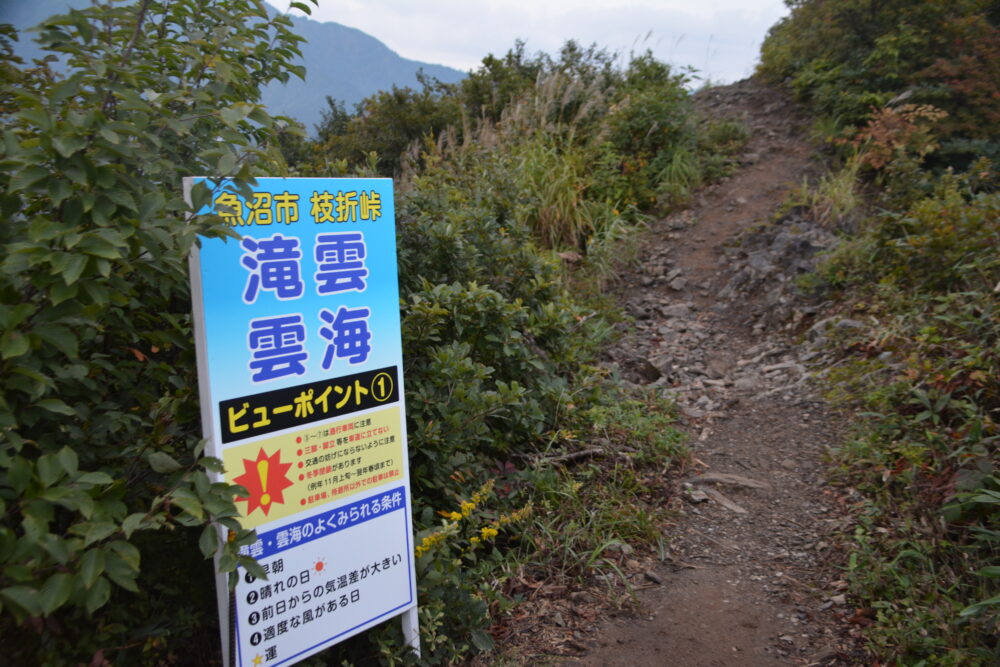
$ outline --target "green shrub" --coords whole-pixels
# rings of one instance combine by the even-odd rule
[[[839,2],[805,0],[793,3],[791,14],[772,27],[763,45],[759,72],[771,81],[788,83],[799,98],[809,102],[821,114],[837,118],[842,126],[861,125],[873,108],[879,109],[901,94],[911,103],[932,105],[949,112],[949,120],[940,127],[943,139],[970,138],[997,141],[999,124],[994,93],[1000,86],[1000,34],[993,5],[989,0],[962,0],[953,2],[896,0],[846,0]]]
[[[285,17],[272,17],[258,0],[142,2],[131,4],[105,2],[46,21],[37,39],[65,64],[65,74],[17,66],[5,48],[0,172],[3,260],[0,266],[0,623],[8,659],[16,663],[155,662],[169,655],[163,638],[175,633],[214,635],[211,595],[188,589],[190,567],[199,563],[209,592],[211,569],[199,559],[219,552],[222,571],[257,564],[235,552],[250,536],[235,522],[234,487],[210,482],[207,472],[219,470],[220,462],[203,457],[193,357],[187,255],[198,234],[223,235],[217,217],[186,218],[208,200],[209,191],[195,190],[193,210],[182,199],[181,178],[194,173],[246,182],[262,169],[281,169],[281,159],[269,144],[278,122],[257,104],[260,85],[303,73],[291,63],[298,41]],[[230,529],[235,540],[219,547],[215,521]]]
[[[1000,554],[996,537],[1000,516],[994,496],[1000,434],[996,417],[1000,404],[1000,319],[994,289],[1000,277],[1000,262],[997,258],[997,194],[974,193],[956,177],[938,182],[940,192],[917,202],[903,213],[881,213],[858,239],[837,252],[833,265],[881,320],[878,336],[853,343],[859,360],[832,373],[831,379],[849,400],[861,400],[869,412],[856,437],[842,447],[837,459],[853,483],[867,493],[860,518],[871,523],[857,534],[851,577],[856,592],[878,615],[867,636],[882,659],[907,663],[924,659],[930,664],[992,664],[998,656],[995,629],[999,617],[992,566]]]
[[[170,663],[184,650],[205,663],[216,640],[215,604],[206,557],[219,552],[222,570],[256,566],[235,551],[251,538],[235,523],[234,487],[209,482],[220,463],[201,456],[186,257],[198,234],[227,234],[214,215],[190,219],[179,188],[182,175],[201,174],[245,185],[253,175],[284,172],[278,145],[301,172],[403,172],[396,199],[414,516],[421,537],[445,536],[421,551],[420,601],[427,662],[444,663],[489,646],[490,613],[513,603],[501,592],[513,560],[580,576],[612,564],[598,546],[658,536],[656,511],[637,504],[651,492],[640,468],[680,454],[676,435],[649,402],[629,404],[593,363],[611,330],[605,311],[567,288],[565,268],[551,250],[574,246],[593,257],[610,256],[628,224],[638,219],[629,189],[658,190],[660,177],[694,183],[696,131],[680,76],[645,55],[622,73],[607,52],[567,43],[556,60],[515,51],[503,60],[489,60],[467,88],[426,83],[423,91],[395,90],[367,99],[353,115],[332,101],[317,142],[308,142],[257,105],[259,85],[301,72],[289,64],[298,44],[284,17],[268,18],[262,2],[142,1],[135,4],[108,3],[47,22],[41,40],[69,63],[66,77],[17,66],[0,31],[4,144],[0,166],[3,260],[0,264],[0,435],[0,567],[0,629],[19,640],[9,653],[20,661]],[[336,647],[332,660],[409,662],[395,623]],[[556,449],[571,448],[602,438],[634,453],[608,452],[610,473],[590,464],[576,474],[534,464]],[[554,508],[566,493],[576,498],[568,515],[532,520],[527,510],[536,499]],[[559,553],[542,546],[550,536],[573,524],[573,549]],[[620,169],[630,150],[647,156],[649,166],[634,176]],[[582,520],[590,500],[605,504],[593,524]],[[231,529],[234,540],[219,546],[213,521]],[[194,191],[193,210],[201,209],[210,192]],[[497,477],[495,495],[487,500],[482,483]],[[477,509],[466,514],[462,500],[478,495]],[[653,123],[653,135],[633,134],[643,122]]]

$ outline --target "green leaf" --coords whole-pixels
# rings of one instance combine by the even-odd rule
[[[202,504],[189,488],[177,488],[171,496],[171,501],[187,513],[199,520],[203,519],[204,513]]]
[[[261,565],[252,557],[244,555],[237,556],[237,564],[245,569],[256,578],[267,580],[267,574]]]
[[[30,348],[29,339],[25,336],[16,331],[7,331],[0,340],[0,355],[4,360],[14,358],[25,354]]]
[[[98,578],[104,570],[105,562],[105,554],[102,548],[95,548],[87,551],[81,559],[79,571],[86,589],[91,589]]]
[[[113,483],[113,478],[104,472],[95,472],[84,473],[76,478],[75,482],[83,484],[98,485],[105,485]]]
[[[24,492],[32,477],[33,467],[31,463],[22,457],[17,456],[11,459],[7,472],[7,480],[11,488],[19,494]]]
[[[75,475],[78,470],[79,461],[77,453],[73,449],[68,446],[64,446],[57,454],[60,463],[67,474],[71,476]]]
[[[182,465],[169,455],[164,452],[157,451],[150,454],[148,458],[150,466],[155,472],[162,473],[170,473],[181,469]]]
[[[227,152],[222,155],[217,164],[217,170],[220,175],[229,175],[234,170],[237,160],[236,155],[230,152]]]
[[[49,101],[54,106],[60,105],[67,99],[77,93],[80,87],[81,79],[80,73],[53,85],[49,92]]]
[[[12,586],[0,590],[0,596],[12,603],[32,616],[40,616],[42,612],[39,596],[37,591],[27,586]]]
[[[224,464],[220,459],[212,457],[204,457],[199,462],[200,465],[207,470],[213,472],[220,473],[224,472]]]
[[[68,563],[70,559],[70,541],[62,538],[54,534],[50,533],[42,537],[41,544],[45,550],[55,561],[61,565]]]
[[[493,650],[495,646],[493,638],[481,629],[476,628],[471,631],[471,639],[476,648],[483,652],[488,652]]]
[[[51,170],[38,166],[24,168],[13,175],[9,183],[8,188],[10,192],[14,192],[26,190],[51,174]]]
[[[110,548],[121,557],[126,564],[138,574],[140,566],[141,555],[137,547],[128,542],[121,540],[117,540],[109,544]]]
[[[38,599],[43,614],[47,616],[64,604],[68,600],[73,589],[74,579],[73,575],[66,573],[55,573],[48,578],[39,592]]]
[[[81,276],[89,260],[88,256],[83,254],[72,254],[66,259],[65,268],[60,272],[67,286],[73,285]]]
[[[220,118],[228,125],[234,125],[246,118],[249,113],[253,110],[253,105],[242,102],[238,102],[234,106],[220,110]]]
[[[133,513],[126,517],[122,524],[122,530],[127,540],[138,529],[139,529],[143,521],[148,516],[144,513]]]
[[[36,463],[36,468],[39,479],[45,487],[51,486],[64,475],[64,471],[57,455],[51,454],[40,456]]]
[[[231,572],[235,570],[237,565],[237,559],[235,555],[227,551],[222,554],[219,559],[218,570],[220,573]]]
[[[204,557],[209,558],[213,556],[217,550],[219,545],[218,530],[215,525],[207,525],[204,528],[199,539],[199,547]]]
[[[51,345],[69,357],[74,358],[78,357],[78,340],[75,334],[68,328],[64,326],[55,324],[43,324],[36,327],[33,332],[39,336],[43,341]]]
[[[62,156],[66,158],[70,157],[75,153],[83,149],[86,145],[86,140],[82,137],[74,135],[57,135],[52,138],[52,144],[56,151]]]
[[[106,552],[106,558],[105,573],[115,584],[126,590],[134,592],[138,592],[138,588],[135,582],[137,572],[132,568],[114,552]]]
[[[959,614],[960,617],[965,617],[977,615],[985,609],[989,607],[996,606],[1000,607],[1000,595],[998,595],[969,606],[962,610]]]
[[[86,609],[88,613],[92,613],[104,605],[110,597],[111,590],[110,585],[107,579],[101,576],[90,589],[86,598]]]
[[[53,305],[57,305],[65,301],[76,297],[78,293],[78,287],[79,286],[56,282],[50,289],[49,296]]]
[[[87,529],[83,532],[84,540],[84,548],[94,543],[104,539],[117,532],[118,527],[115,523],[107,521],[94,521],[83,524]]]
[[[51,412],[68,416],[77,416],[77,412],[61,400],[53,398],[39,400],[35,405],[48,411]]]
[[[106,127],[102,127],[98,132],[102,137],[108,141],[113,144],[118,144],[120,140],[119,135],[112,130]]]

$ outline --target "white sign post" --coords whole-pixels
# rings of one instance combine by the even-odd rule
[[[203,238],[190,257],[202,416],[209,455],[222,459],[226,471],[217,479],[246,487],[248,496],[236,499],[242,525],[257,531],[257,542],[243,548],[269,575],[264,581],[240,568],[237,589],[229,591],[224,574],[217,581],[224,660],[227,666],[290,665],[401,613],[406,640],[419,652],[404,403],[392,181],[388,179],[261,178],[249,200],[213,182],[213,204],[202,212],[219,211],[241,240]],[[185,179],[186,192],[205,179]]]

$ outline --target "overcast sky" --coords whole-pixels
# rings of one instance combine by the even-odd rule
[[[319,0],[319,7],[313,10],[312,19],[335,22],[365,31],[405,58],[446,65],[465,71],[475,68],[486,54],[503,55],[519,37],[525,41],[530,54],[541,50],[554,55],[565,41],[572,38],[585,45],[594,44],[621,53],[651,49],[658,58],[676,65],[689,65],[697,69],[700,77],[721,83],[733,82],[752,74],[766,30],[788,12],[781,0],[505,0],[501,2],[466,0]],[[281,11],[288,8],[287,0],[267,0]]]

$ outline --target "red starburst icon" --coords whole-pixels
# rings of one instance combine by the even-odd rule
[[[245,470],[244,474],[234,478],[234,482],[245,487],[249,493],[249,497],[237,497],[236,501],[248,501],[246,516],[251,515],[253,511],[260,508],[266,516],[274,503],[284,503],[283,490],[294,483],[285,476],[293,464],[280,462],[280,449],[269,457],[262,447],[255,460],[244,459],[243,463]]]

